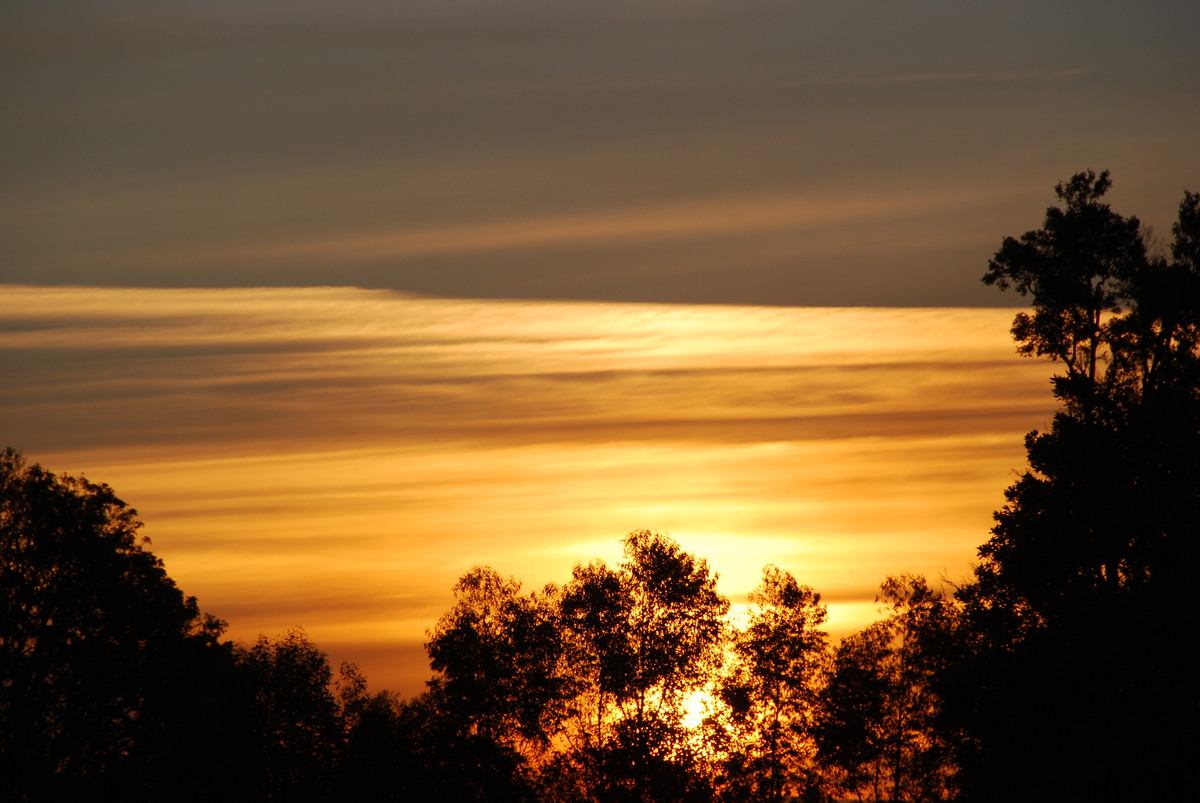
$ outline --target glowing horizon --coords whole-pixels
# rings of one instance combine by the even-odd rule
[[[831,633],[842,636],[875,618],[874,592],[884,575],[908,570],[953,580],[964,576],[1014,470],[1023,466],[1022,435],[1049,420],[1048,366],[1016,357],[1008,336],[1010,309],[793,308],[448,300],[348,288],[157,290],[8,286],[4,294],[0,347],[17,379],[4,402],[5,441],[48,468],[108,483],[141,514],[153,547],[182,589],[230,624],[230,636],[244,640],[302,625],[333,660],[358,660],[374,685],[414,694],[428,673],[421,646],[426,631],[449,606],[452,582],[474,565],[485,564],[532,587],[566,581],[575,562],[620,559],[619,539],[634,528],[665,531],[721,574],[721,592],[740,602],[769,562],[791,571],[829,602]]]

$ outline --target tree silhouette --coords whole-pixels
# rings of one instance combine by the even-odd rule
[[[332,785],[338,799],[382,802],[420,799],[402,779],[412,780],[409,752],[406,748],[400,713],[402,704],[397,695],[387,690],[370,692],[366,678],[356,664],[346,662],[341,665],[336,687],[344,739],[339,765]]]
[[[1107,172],[1077,174],[1055,190],[1063,206],[1048,209],[1043,228],[1003,242],[983,281],[1030,297],[1033,312],[1018,314],[1012,330],[1021,353],[1047,356],[1065,369],[1052,382],[1062,406],[1046,433],[1031,432],[1026,441],[1030,467],[1009,490],[990,540],[981,547],[975,582],[962,591],[976,636],[969,673],[975,694],[965,694],[957,716],[965,744],[975,745],[964,767],[968,792],[978,799],[1010,799],[1036,781],[1050,795],[1136,799],[1184,792],[1184,767],[1200,757],[1200,697],[1182,647],[1196,636],[1195,620],[1187,614],[1200,540],[1200,195],[1185,193],[1170,255],[1147,256],[1138,219],[1118,216],[1101,200],[1111,186]]]
[[[326,800],[329,794],[328,783],[339,756],[341,737],[338,707],[331,688],[332,674],[325,654],[310,641],[302,629],[296,627],[274,640],[261,635],[254,644],[235,648],[235,658],[239,671],[248,690],[251,721],[257,747],[256,762],[261,774],[261,797],[270,800]]]
[[[431,632],[427,648],[436,675],[422,700],[420,714],[443,733],[446,749],[440,756],[424,750],[426,768],[444,791],[462,799],[497,799],[501,794],[498,777],[507,777],[506,800],[530,796],[529,775],[544,755],[565,714],[565,704],[571,695],[569,678],[563,674],[564,636],[558,622],[556,588],[522,596],[519,581],[503,578],[489,568],[476,567],[455,584],[456,603]]]
[[[999,513],[992,539],[983,547],[981,582],[1014,589],[1041,617],[1054,617],[1057,603],[1071,608],[1074,593],[1089,597],[1105,585],[1112,590],[1146,583],[1163,540],[1175,540],[1160,524],[1160,499],[1176,499],[1191,490],[1178,472],[1193,470],[1197,459],[1179,448],[1195,445],[1200,362],[1197,345],[1200,316],[1200,276],[1194,259],[1197,197],[1187,194],[1176,225],[1175,262],[1147,258],[1137,218],[1124,218],[1099,201],[1111,185],[1107,175],[1088,172],[1056,188],[1066,207],[1048,209],[1044,227],[1017,240],[1006,238],[983,280],[1031,297],[1034,313],[1018,313],[1012,330],[1020,352],[1048,356],[1066,369],[1053,379],[1054,393],[1064,404],[1048,433],[1031,433],[1027,440],[1031,468],[1008,493],[1010,504]],[[1035,509],[1058,522],[1048,527],[1027,514]]]
[[[716,592],[716,576],[710,573],[706,562],[693,557],[664,535],[638,530],[624,538],[625,561],[614,571],[599,563],[576,567],[572,579],[562,591],[562,621],[573,642],[572,663],[582,690],[572,770],[595,800],[645,800],[652,793],[662,800],[712,797],[706,786],[706,773],[694,771],[699,758],[683,727],[684,700],[711,680],[720,664],[727,600]]]
[[[195,599],[183,595],[137,533],[141,525],[134,512],[108,486],[26,465],[19,453],[8,448],[0,454],[0,723],[0,776],[14,799],[159,799],[170,772],[190,764],[202,738],[217,739],[212,755],[219,761],[230,758],[227,749],[235,744],[227,695],[233,678],[228,651],[217,642],[223,623],[199,613]],[[176,796],[180,800],[204,795],[212,776],[205,776]]]
[[[832,672],[822,696],[819,727],[820,757],[838,792],[875,800],[934,801],[950,798],[956,764],[951,746],[944,737],[940,723],[941,701],[937,691],[939,675],[955,654],[952,648],[960,612],[954,601],[928,586],[923,577],[903,575],[889,578],[882,584],[880,600],[892,609],[889,616],[844,639],[836,651]]]
[[[1047,430],[1026,436],[1029,467],[1009,489],[971,581],[952,600],[913,575],[887,578],[880,591],[888,615],[828,650],[819,595],[778,568],[767,566],[744,619],[734,625],[708,565],[662,534],[637,530],[625,537],[622,563],[576,565],[567,584],[531,593],[487,568],[472,569],[455,584],[455,603],[430,632],[427,647],[434,675],[424,693],[404,702],[386,691],[372,693],[358,668],[345,664],[335,688],[326,656],[299,630],[239,647],[222,641],[224,622],[201,615],[139,539],[137,514],[104,485],[27,466],[11,448],[0,454],[0,777],[12,799],[678,801],[823,799],[825,795],[881,800],[1183,799],[1200,756],[1200,691],[1190,651],[1198,633],[1190,598],[1200,554],[1200,194],[1185,192],[1169,251],[1148,252],[1138,219],[1117,214],[1105,203],[1110,175],[1085,172],[1062,184],[1041,228],[1002,242],[983,280],[1029,299],[1011,328],[1020,354],[1048,358],[1061,368],[1051,387],[1061,406]],[[703,724],[688,719],[700,698],[707,700]]]
[[[827,635],[818,629],[826,617],[826,609],[813,589],[799,584],[792,575],[774,566],[764,567],[762,583],[750,594],[747,624],[733,632],[730,647],[735,662],[721,684],[719,696],[727,707],[725,742],[727,746],[725,800],[779,801],[808,796],[819,788],[813,729],[828,653]]]
[[[502,578],[489,568],[476,568],[462,577],[455,586],[456,606],[437,623],[427,646],[433,669],[439,674],[438,685],[449,711],[469,721],[471,729],[484,737],[516,746],[518,741],[529,742],[531,747],[544,748],[558,728],[565,685],[560,669],[563,646],[553,586],[540,593],[521,595],[519,581]]]

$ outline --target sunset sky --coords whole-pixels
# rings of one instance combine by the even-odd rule
[[[1048,367],[1015,357],[1007,332],[1016,300],[978,282],[1001,239],[1037,227],[1056,183],[1085,168],[1112,170],[1114,208],[1138,216],[1165,240],[1183,189],[1200,189],[1200,5],[1190,2],[810,2],[462,0],[431,2],[21,2],[0,9],[0,437],[46,467],[108,482],[138,510],[171,575],[243,639],[301,624],[336,660],[358,659],[375,685],[419,691],[424,632],[448,606],[453,579],[478,562],[536,585],[566,579],[574,562],[619,556],[619,537],[635,527],[664,530],[714,566],[726,595],[742,598],[772,561],[826,595],[837,634],[872,618],[874,586],[890,571],[962,577],[1023,457],[1022,434],[1049,421]]]

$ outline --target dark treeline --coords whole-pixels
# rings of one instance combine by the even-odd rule
[[[1110,178],[1088,172],[1063,183],[1040,229],[1003,241],[983,280],[1029,299],[1012,328],[1020,352],[1059,363],[1052,390],[1061,404],[1048,430],[1027,435],[1029,467],[1010,488],[972,576],[946,591],[910,574],[885,579],[880,590],[881,620],[833,645],[822,630],[826,612],[817,592],[770,565],[744,610],[732,614],[708,565],[664,535],[639,530],[626,536],[621,563],[578,565],[563,583],[532,591],[484,566],[470,570],[454,586],[455,604],[430,631],[427,649],[434,676],[412,700],[374,691],[352,663],[336,672],[301,630],[243,645],[224,639],[225,623],[203,613],[176,586],[139,534],[137,516],[108,486],[30,466],[11,448],[0,455],[0,789],[14,800],[512,800],[516,801],[1051,800],[1189,800],[1200,755],[1200,697],[1192,654],[1198,633],[1191,607],[1200,535],[1200,195],[1185,192],[1169,248],[1148,249],[1138,219],[1115,214],[1103,200]]]

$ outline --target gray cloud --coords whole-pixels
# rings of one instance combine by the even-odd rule
[[[1200,181],[1200,163],[1187,133],[1197,129],[1196,58],[1190,37],[1198,12],[1180,4],[1089,4],[1087,11],[1019,2],[965,10],[960,3],[553,4],[549,3],[330,4],[136,3],[83,6],[47,3],[5,9],[0,90],[7,122],[0,135],[6,180],[0,191],[2,279],[10,282],[164,286],[353,284],[463,297],[519,297],[802,304],[989,304],[976,276],[1002,236],[1034,226],[1053,183],[1086,166],[1115,170],[1119,206],[1167,231],[1180,188]],[[920,195],[943,204],[914,220],[861,216],[817,233],[803,214],[774,226],[705,227],[701,215],[685,236],[631,241],[619,229],[563,247],[554,220],[606,217],[638,221],[644,210],[749,198],[769,218],[788,198],[808,198],[812,207]],[[329,248],[264,260],[243,255],[422,231],[476,231],[508,221],[541,222],[544,238],[518,250],[431,245],[419,253],[363,255]],[[986,196],[966,210],[952,200],[970,192]]]

